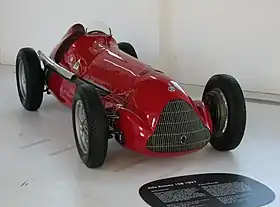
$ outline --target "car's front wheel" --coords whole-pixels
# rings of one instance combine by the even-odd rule
[[[101,167],[104,163],[107,153],[109,133],[109,129],[108,122],[103,105],[97,92],[94,87],[88,84],[78,85],[73,99],[72,112],[72,120],[73,124],[74,136],[78,152],[81,159],[85,165],[89,168],[96,168]]]
[[[208,108],[212,119],[213,127],[213,133],[210,142],[214,149],[221,151],[227,151],[232,150],[238,147],[242,140],[244,135],[246,124],[246,108],[244,96],[240,86],[236,79],[232,76],[223,74],[219,74],[211,77],[207,83],[203,95],[203,100],[205,104]]]

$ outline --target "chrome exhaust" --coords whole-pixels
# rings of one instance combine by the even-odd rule
[[[63,77],[69,80],[73,80],[73,79],[75,76],[75,74],[56,63],[50,58],[41,51],[39,49],[38,54],[39,58],[42,62],[50,67],[56,72]]]
[[[47,66],[52,68],[50,69],[54,69],[53,70],[64,78],[69,80],[70,81],[78,82],[81,80],[77,78],[76,79],[76,74],[72,72],[61,66],[55,62],[41,51],[39,49],[38,52],[37,51],[40,60],[42,61],[44,65],[49,65]],[[87,83],[94,85],[98,90],[100,90],[106,94],[110,93],[110,90],[101,85],[98,84],[93,82],[93,81],[88,80]]]

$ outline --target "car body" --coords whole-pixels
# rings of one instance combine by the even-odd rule
[[[143,62],[137,58],[120,49],[119,43],[112,35],[98,30],[87,32],[82,24],[77,23],[70,27],[59,43],[55,46],[50,55],[45,55],[42,51],[38,51],[38,56],[44,67],[45,80],[46,90],[52,94],[62,103],[69,108],[73,108],[73,100],[76,91],[79,84],[88,84],[94,87],[98,93],[108,120],[110,138],[115,138],[124,147],[139,153],[154,156],[176,156],[190,153],[201,149],[209,143],[215,129],[216,122],[211,114],[210,107],[204,100],[193,100],[187,92],[174,80],[163,72]]]

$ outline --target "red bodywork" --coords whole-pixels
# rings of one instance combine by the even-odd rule
[[[118,48],[117,41],[112,37],[101,33],[92,35],[84,33],[82,28],[76,25],[69,29],[61,41],[52,52],[50,57],[63,67],[73,72],[79,77],[85,80],[92,81],[108,89],[112,92],[103,98],[105,108],[109,108],[113,107],[118,113],[120,118],[116,123],[116,125],[124,135],[125,139],[124,147],[143,154],[166,156],[172,156],[186,154],[194,151],[190,151],[175,153],[155,153],[147,150],[146,145],[148,139],[154,132],[161,112],[166,104],[171,100],[176,99],[180,99],[190,104],[197,113],[206,127],[212,132],[212,124],[210,116],[202,101],[193,101],[188,94],[178,87],[175,92],[170,92],[168,88],[173,80],[161,72],[156,70],[123,52]],[[72,83],[65,79],[55,73],[51,73],[48,82],[48,87],[58,100],[68,107],[72,107],[72,100],[76,86]],[[78,70],[74,70],[74,64],[80,60],[80,65]]]

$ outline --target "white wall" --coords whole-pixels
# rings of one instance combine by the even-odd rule
[[[171,38],[174,54],[171,55],[170,63],[173,67],[168,72],[183,83],[199,84],[204,85],[210,76],[216,73],[228,73],[234,75],[240,82],[243,88],[247,90],[277,93],[280,94],[280,0],[275,0],[173,0],[173,7],[169,10],[172,24],[173,33]]]
[[[84,20],[98,19],[104,21],[112,27],[116,39],[133,42],[142,60],[167,72],[180,82],[185,83],[204,85],[210,76],[216,73],[228,73],[233,75],[238,79],[245,90],[267,92],[280,94],[280,38],[280,14],[279,10],[280,0],[163,0],[108,0],[104,1],[94,0],[84,0],[79,2],[70,0],[64,2],[52,0],[44,1],[27,0],[23,1],[11,0],[0,6],[0,47],[0,60],[4,63],[13,64],[19,47],[30,46],[48,53],[72,23],[77,21]]]
[[[2,61],[1,60],[2,54],[1,56],[2,52],[2,47],[3,37],[2,37],[4,32],[3,31],[2,26],[4,25],[4,21],[5,21],[2,15],[2,14],[4,11],[4,9],[2,5],[0,7],[0,65]]]
[[[78,1],[74,0],[62,1],[50,0],[46,1],[30,0],[19,1],[17,0],[9,0],[1,5],[0,20],[4,21],[0,23],[0,47],[2,51],[0,59],[3,63],[14,64],[17,51],[22,47],[29,46],[42,50],[49,53],[54,45],[56,44],[71,24],[77,21],[81,21],[100,20],[106,22],[112,29],[114,36],[119,40],[129,41],[134,44],[140,57],[147,62],[154,65],[158,65],[159,23],[159,0],[108,0],[104,1],[96,0],[88,0]]]
[[[172,43],[173,43],[170,39],[171,35],[173,34],[171,30],[172,24],[172,13],[173,1],[167,0],[160,0],[159,11],[160,9],[159,18],[159,55],[160,69],[164,71],[169,72],[169,70],[172,66],[170,60],[170,54],[171,56],[173,52],[172,49]]]

